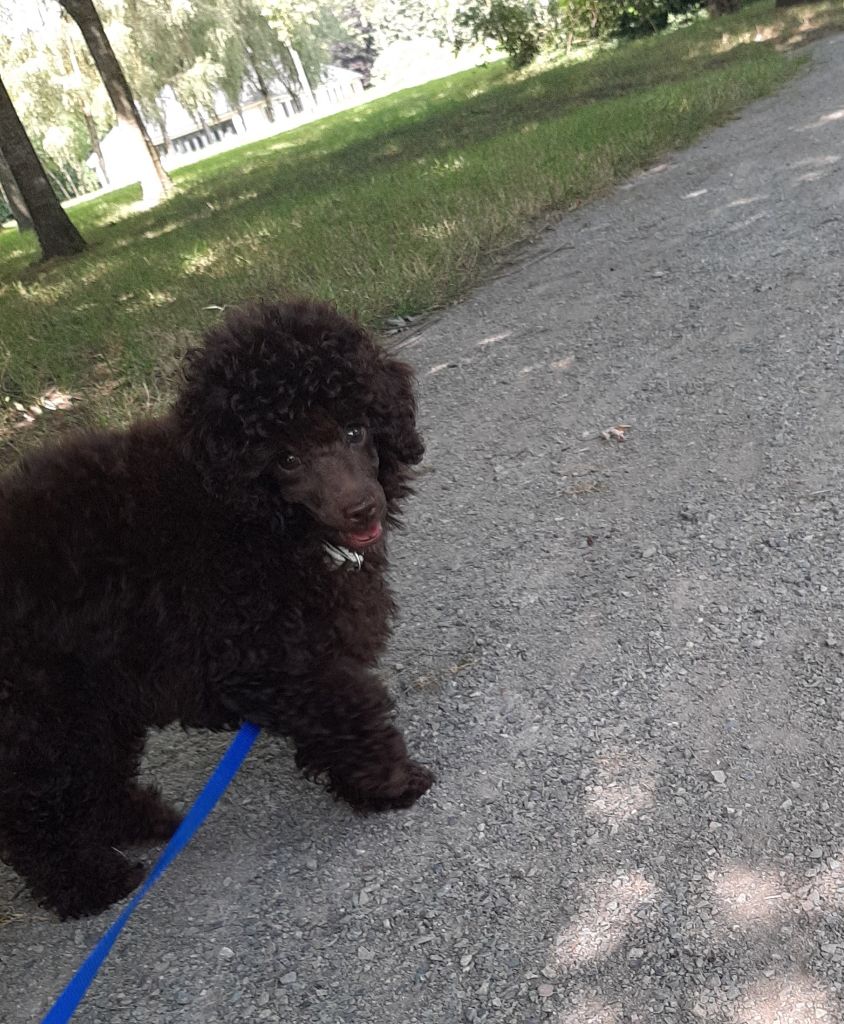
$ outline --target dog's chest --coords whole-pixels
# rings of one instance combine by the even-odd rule
[[[315,663],[347,658],[370,664],[375,663],[388,637],[393,605],[381,565],[366,562],[359,571],[345,567],[333,568],[321,559],[285,559],[265,549],[262,556],[223,561],[213,567],[214,586],[207,591],[208,603],[202,631],[214,665],[213,676],[237,670],[246,651],[250,664],[283,667],[295,674],[309,671]]]
[[[375,660],[386,642],[393,610],[393,602],[382,572],[366,566],[360,571],[342,568],[333,570],[319,565],[315,570],[289,573],[280,572],[254,580],[246,593],[241,592],[241,600],[230,603],[229,608],[238,607],[239,615],[244,617],[243,626],[272,649],[282,647],[288,652],[307,651],[310,657],[320,651],[326,657],[349,657],[368,662]]]
[[[351,657],[365,661],[374,661],[386,642],[393,610],[392,600],[382,573],[365,568],[360,571],[342,568],[328,573],[315,585],[313,580],[303,600],[309,634],[309,644],[314,646],[325,645],[334,648],[338,655]]]

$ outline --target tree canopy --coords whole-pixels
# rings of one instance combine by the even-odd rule
[[[184,108],[200,118],[206,116],[219,90],[235,105],[246,83],[260,90],[262,82],[283,76],[293,93],[301,94],[318,82],[321,65],[329,58],[332,44],[349,38],[349,31],[325,0],[229,0],[224,5],[212,0],[95,0],[95,6],[139,108],[149,124],[161,123],[161,91],[168,85]],[[60,194],[68,198],[97,186],[96,178],[84,161],[115,122],[114,111],[78,27],[55,0],[31,0],[24,6],[13,0],[0,0],[0,46],[8,89],[40,157]]]

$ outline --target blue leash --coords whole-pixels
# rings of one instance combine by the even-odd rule
[[[44,1018],[41,1024],[65,1024],[73,1015],[130,916],[146,894],[197,832],[235,775],[252,746],[260,731],[259,727],[247,722],[242,725],[217,767],[189,810],[181,824],[163,851],[143,883],[131,900],[82,964]]]

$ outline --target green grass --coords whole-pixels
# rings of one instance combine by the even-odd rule
[[[836,18],[841,2],[776,13],[770,0],[714,23],[704,19],[687,28],[600,52],[587,60],[515,74],[499,63],[414,88],[272,138],[222,154],[176,172],[177,196],[153,210],[138,210],[135,187],[74,207],[70,212],[91,246],[78,258],[36,268],[29,266],[37,254],[32,242],[11,230],[0,233],[0,396],[27,405],[53,385],[78,397],[76,416],[87,422],[114,422],[161,405],[169,395],[176,356],[220,313],[214,308],[256,297],[305,293],[329,298],[373,323],[388,315],[416,313],[449,303],[488,270],[507,248],[529,236],[539,222],[607,189],[611,184],[728,118],[749,101],[771,92],[795,72],[796,64],[778,45],[808,30],[803,16]],[[42,416],[35,429],[13,429],[14,412],[0,422],[0,460],[35,439],[75,414]],[[771,36],[770,43],[749,42],[762,26]]]

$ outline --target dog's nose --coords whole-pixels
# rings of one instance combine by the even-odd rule
[[[371,524],[376,517],[377,511],[375,500],[368,498],[364,500],[348,506],[345,510],[345,516],[348,522],[357,525],[361,525],[365,526]]]

